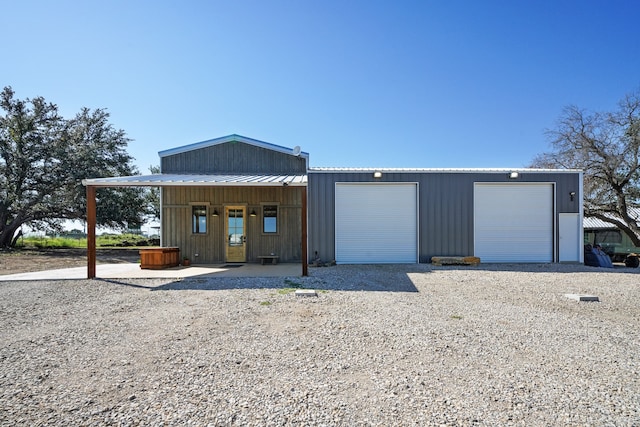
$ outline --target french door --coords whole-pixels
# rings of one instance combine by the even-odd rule
[[[225,249],[226,262],[246,262],[246,208],[243,206],[227,206],[225,209],[225,221],[226,251]]]

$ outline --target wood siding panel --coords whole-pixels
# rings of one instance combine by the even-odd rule
[[[187,256],[196,264],[216,264],[225,262],[224,205],[241,205],[247,207],[247,262],[259,262],[258,256],[273,253],[278,253],[280,262],[301,262],[301,218],[302,188],[293,187],[167,187],[162,189],[163,205],[162,228],[163,245],[179,247],[181,251],[180,257]],[[274,203],[279,206],[278,231],[276,235],[262,234],[262,213],[261,208],[263,203]],[[207,233],[203,235],[194,235],[191,231],[191,206],[199,203],[208,205],[207,224]],[[253,209],[257,212],[256,218],[248,215]],[[215,208],[220,216],[211,216]]]

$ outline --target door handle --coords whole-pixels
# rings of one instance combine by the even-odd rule
[[[242,240],[243,243],[246,243],[246,235],[243,235]]]

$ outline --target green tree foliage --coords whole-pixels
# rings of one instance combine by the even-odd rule
[[[554,167],[584,169],[584,210],[585,216],[598,218],[614,224],[629,236],[636,246],[640,246],[640,230],[635,213],[640,203],[640,90],[625,96],[618,104],[618,108],[610,112],[588,112],[573,106],[565,108],[557,124],[557,128],[548,132],[551,139],[553,151],[538,156],[533,163],[533,167]]]
[[[157,187],[148,187],[145,194],[147,205],[147,219],[152,220],[160,220],[160,189]],[[149,171],[153,174],[161,174],[160,166],[156,165],[149,166]]]
[[[55,104],[48,103],[41,97],[23,100],[15,99],[12,87],[5,87],[0,96],[0,248],[14,246],[18,231],[24,223],[35,229],[59,230],[63,221],[70,219],[86,219],[86,190],[80,181],[86,178],[133,175],[138,174],[131,157],[125,150],[129,141],[123,130],[117,130],[108,122],[109,114],[103,109],[90,110],[84,107],[74,118],[68,120],[61,117]],[[143,190],[136,188],[99,189],[97,197],[97,221],[99,225],[122,229],[140,226],[147,211]]]

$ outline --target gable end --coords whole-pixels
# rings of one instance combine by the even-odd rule
[[[299,175],[306,174],[308,163],[308,153],[294,154],[293,150],[259,141],[237,136],[231,136],[177,148],[160,152],[162,173],[189,174],[291,174]]]

